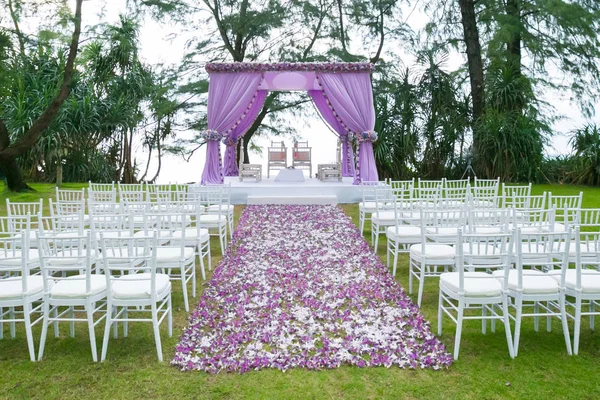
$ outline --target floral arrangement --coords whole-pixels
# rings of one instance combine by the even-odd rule
[[[377,140],[378,136],[377,132],[376,132],[372,130],[367,130],[361,132],[357,134],[355,134],[355,137],[358,142],[374,142]]]
[[[216,130],[211,129],[207,129],[203,131],[202,131],[200,135],[202,139],[206,140],[207,141],[219,141],[224,138],[225,135],[224,135]]]
[[[285,62],[281,63],[209,63],[204,67],[208,73],[219,72],[233,73],[240,72],[287,72],[328,72],[332,73],[349,72],[370,72],[374,69],[374,65],[369,63],[339,63],[335,62],[325,63],[296,63]]]
[[[239,139],[236,139],[231,136],[225,136],[227,137],[223,138],[222,143],[226,145],[227,146],[234,146],[237,144],[238,140]]]
[[[223,371],[245,372],[265,368],[275,368],[283,371],[298,367],[310,369],[334,368],[346,364],[361,367],[374,366],[439,369],[448,367],[453,361],[442,343],[432,334],[429,324],[368,245],[352,221],[337,206],[281,205],[248,205],[241,217],[232,242],[191,316],[177,346],[172,364],[181,370],[200,370],[212,373]]]

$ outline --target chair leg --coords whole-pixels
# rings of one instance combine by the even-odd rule
[[[442,289],[440,288],[439,292],[438,309],[438,327],[437,325],[438,331],[438,335],[440,336],[442,335],[443,321],[443,301],[444,301]]]
[[[462,329],[464,309],[464,304],[462,300],[459,300],[458,304],[458,308],[457,323],[455,340],[454,353],[454,360],[458,359]]]
[[[595,301],[590,299],[589,312],[590,310],[589,323],[590,330],[594,330],[594,326],[595,322],[594,320],[595,306]]]
[[[187,286],[185,278],[185,267],[181,267],[181,282],[183,294],[184,302],[184,307],[186,312],[189,312],[189,302],[188,297]]]
[[[75,337],[75,323],[72,319],[70,322],[70,337],[73,338]],[[75,315],[74,311],[74,307],[70,306],[72,307],[69,307],[69,318],[74,319]]]
[[[161,363],[163,360],[161,341],[158,321],[158,317],[157,313],[156,304],[152,305],[152,323],[154,332],[156,348],[157,350],[158,359]]]
[[[419,284],[417,302],[417,306],[421,307],[422,300],[424,287],[425,271],[425,266],[421,264],[421,269],[420,273]]]
[[[535,313],[534,320],[534,331],[537,332],[539,331],[539,303],[536,301],[534,304],[534,315]]]
[[[15,314],[15,309],[14,307],[10,307],[9,315],[9,319],[13,320],[9,323],[10,327],[10,334],[12,339],[15,339],[16,335],[16,325],[15,321],[14,321],[16,317]]]
[[[88,327],[89,332],[91,349],[92,353],[92,358],[94,362],[98,361],[97,353],[97,349],[96,342],[94,326],[93,311],[91,304],[89,302],[86,306]]]
[[[377,254],[378,248],[379,230],[379,225],[377,224],[372,230],[372,231],[374,234],[374,254]]]
[[[413,282],[414,262],[412,258],[410,258],[409,263],[409,294],[412,294],[413,292]]]
[[[364,222],[365,216],[363,211],[359,211],[359,216],[360,232],[362,236],[364,233]]]
[[[551,332],[552,328],[552,318],[549,314],[546,318],[546,328],[547,332]],[[550,302],[546,302],[546,308],[548,308],[549,309],[551,305]]]
[[[33,337],[31,323],[31,303],[25,302],[23,305],[24,321],[26,333],[28,348],[30,356],[30,360],[35,363],[36,359]]]
[[[564,293],[561,293],[559,302],[560,310],[560,316],[562,324],[564,339],[565,337],[565,342],[567,349],[567,353],[572,356],[572,349],[570,336],[567,318],[566,311],[566,302]]]
[[[575,308],[574,331],[574,338],[573,351],[574,355],[578,355],[579,342],[580,338],[581,318],[581,311],[582,301],[580,296],[576,296],[575,301]]]
[[[207,251],[208,267],[209,271],[212,271],[212,264],[211,255],[210,240],[207,244]]]
[[[515,358],[518,354],[520,335],[521,324],[522,316],[522,298],[518,293],[515,299],[516,314],[515,319],[514,344],[513,345],[514,351],[513,349]]]
[[[515,354],[511,332],[509,317],[508,300],[505,295],[503,299],[502,309],[503,319],[508,348],[510,357],[513,358],[515,357]]]
[[[55,338],[58,338],[59,336],[59,330],[58,311],[58,307],[55,307],[53,310],[55,320],[54,321],[54,330]]]
[[[4,338],[4,328],[3,315],[4,311],[2,307],[0,307],[0,340]]]
[[[128,307],[124,307],[123,310],[123,337],[127,337],[128,335]]]
[[[48,329],[49,321],[50,307],[48,299],[44,299],[43,308],[43,316],[42,331],[40,341],[40,345],[38,357],[38,361],[42,361],[41,360],[43,356],[46,339]]]
[[[386,266],[389,271],[390,268],[390,242],[389,237],[387,241],[386,252]]]
[[[168,295],[168,300],[167,304],[168,310],[167,322],[168,328],[168,337],[172,337],[173,326],[172,321],[172,301],[171,294]]]
[[[114,311],[112,306],[109,304],[107,304],[107,310],[105,327],[103,341],[101,356],[101,360],[99,361],[103,362],[106,358],[107,351],[110,334],[110,330],[112,322],[112,315]]]
[[[487,319],[485,318],[487,315],[487,310],[486,305],[482,305],[482,318],[483,316],[481,323],[482,321],[482,334],[484,334],[485,336],[487,329]]]
[[[394,277],[396,276],[398,261],[398,256],[400,243],[396,242],[394,244],[394,249],[393,268],[393,273]]]
[[[195,257],[193,261],[190,265],[191,267],[189,275],[192,283],[192,295],[195,299],[196,297],[197,290],[196,283],[196,268]]]

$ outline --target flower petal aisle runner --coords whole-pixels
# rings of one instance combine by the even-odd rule
[[[452,359],[441,342],[431,333],[429,324],[366,243],[351,220],[336,206],[265,205],[247,207],[242,215],[231,246],[211,279],[178,344],[172,364],[183,370],[202,370],[214,374],[222,370],[244,372],[252,369],[275,368],[282,370],[298,367],[313,369],[332,368],[345,364],[360,366],[396,366],[404,368],[440,368],[450,366]]]

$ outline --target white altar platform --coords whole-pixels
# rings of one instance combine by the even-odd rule
[[[361,201],[362,197],[360,186],[356,185],[352,185],[353,179],[352,177],[343,178],[341,182],[337,181],[329,181],[323,182],[315,178],[305,178],[304,182],[275,182],[273,177],[257,182],[251,181],[246,181],[240,182],[238,177],[225,177],[225,184],[231,184],[231,204],[247,204],[248,200],[248,196],[255,198],[259,197],[290,198],[296,197],[306,199],[310,197],[337,196],[337,203],[357,203]]]

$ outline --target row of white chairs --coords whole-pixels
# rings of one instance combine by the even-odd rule
[[[49,325],[53,324],[55,336],[59,335],[59,322],[70,322],[70,335],[75,336],[74,322],[87,321],[93,360],[98,360],[94,327],[105,320],[105,330],[100,361],[105,360],[111,328],[117,338],[118,323],[122,323],[124,336],[128,336],[128,322],[152,322],[158,358],[162,362],[162,350],[159,326],[167,318],[169,336],[172,336],[171,270],[180,268],[179,275],[194,274],[194,250],[185,261],[183,255],[170,252],[168,247],[160,246],[164,239],[156,232],[151,235],[124,235],[101,231],[96,239],[90,231],[80,234],[47,235],[43,230],[38,232],[38,249],[30,250],[28,242],[31,235],[27,229],[21,235],[3,236],[0,240],[0,339],[4,331],[4,324],[9,324],[11,336],[15,337],[15,323],[24,322],[31,361],[42,360]],[[32,327],[41,321],[42,327],[39,350],[36,358]],[[161,261],[160,253],[166,251],[170,259]],[[141,314],[133,319],[129,314]]]
[[[456,325],[454,357],[458,359],[463,321],[473,319],[482,319],[482,333],[486,334],[487,320],[492,320],[492,331],[495,331],[495,322],[499,320],[503,322],[510,356],[518,356],[522,318],[533,317],[535,331],[539,331],[539,317],[546,317],[546,329],[550,332],[552,318],[558,318],[561,322],[567,353],[578,355],[582,316],[590,316],[590,328],[594,329],[594,315],[600,315],[600,232],[582,232],[578,226],[565,232],[552,232],[525,234],[518,228],[507,234],[464,234],[460,229],[457,240],[451,249],[453,257],[447,261],[452,270],[439,274],[438,334],[442,335],[443,317],[448,316]],[[574,321],[573,345],[570,337],[568,318]],[[514,338],[511,331],[510,320],[514,321]]]

